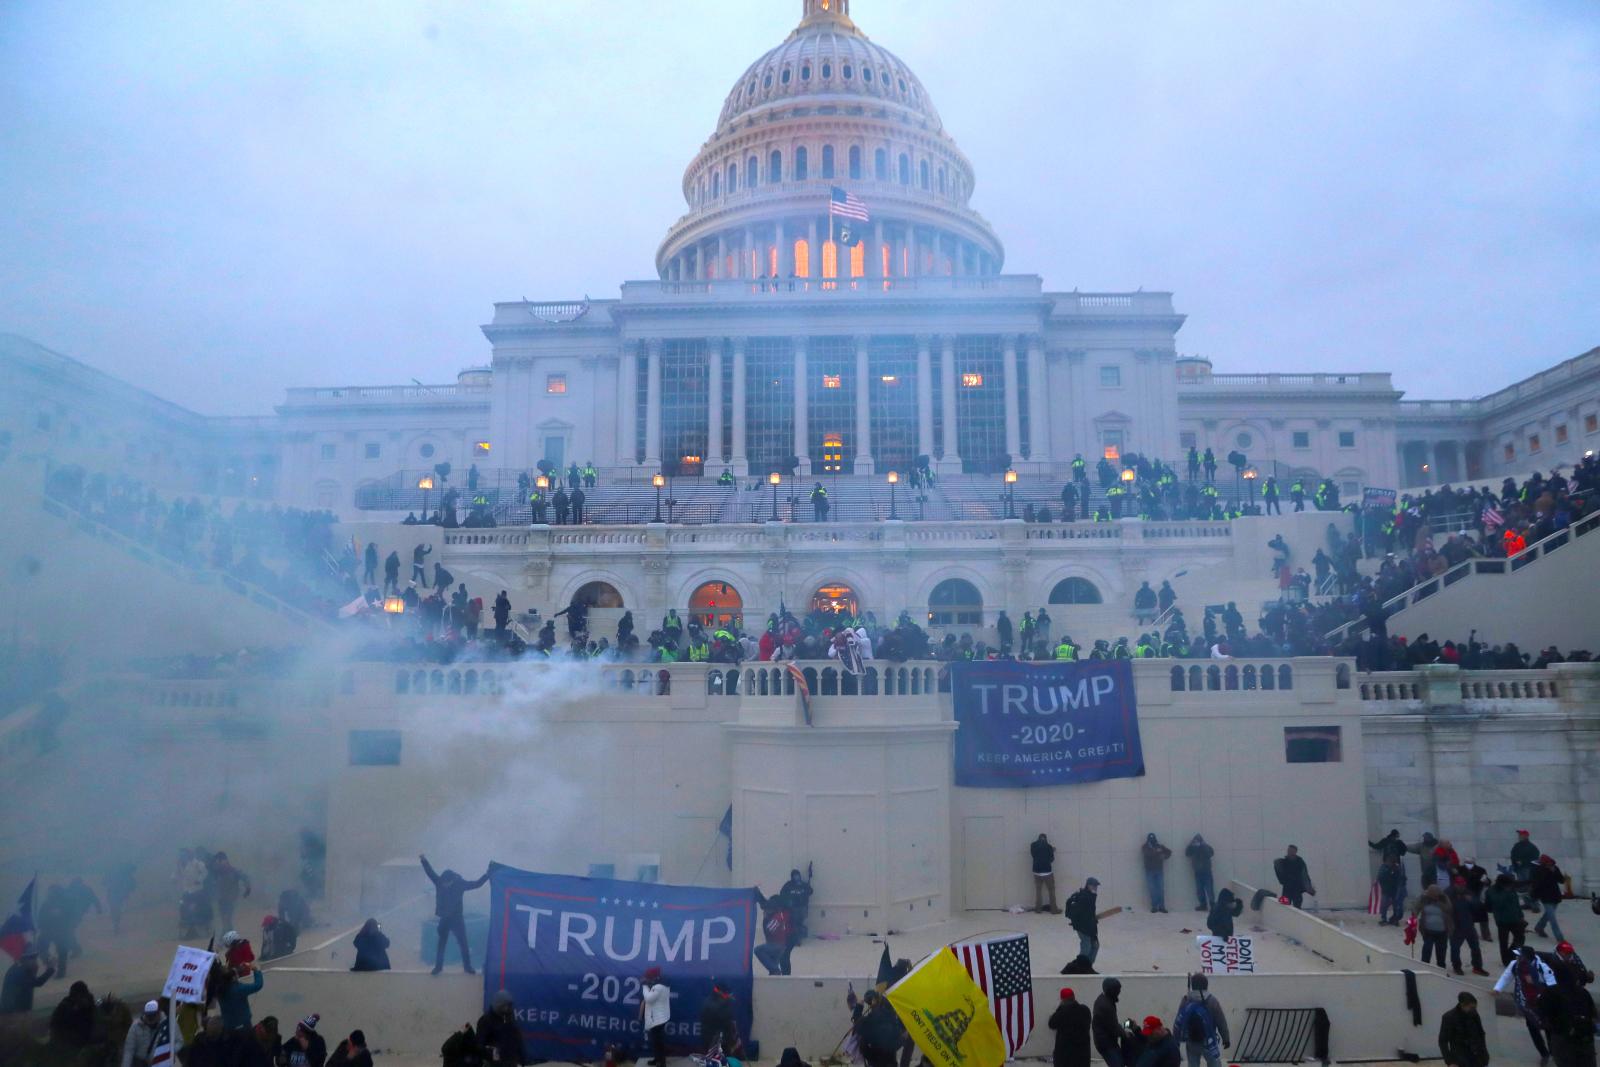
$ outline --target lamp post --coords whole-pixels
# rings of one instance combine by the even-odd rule
[[[896,505],[896,493],[899,476],[897,471],[890,470],[887,474],[887,481],[889,485],[891,493],[891,509],[889,515],[889,520],[898,520]]]
[[[781,474],[777,471],[771,471],[768,476],[768,481],[772,489],[772,512],[771,521],[775,522],[779,521],[778,508],[778,487],[781,481]]]
[[[422,512],[423,510],[422,520],[425,525],[428,517],[428,493],[434,486],[434,480],[432,475],[422,475],[417,482],[417,487],[422,491],[423,495]]]
[[[659,472],[652,476],[652,484],[655,489],[655,509],[653,522],[658,523],[662,522],[661,507],[661,490],[665,483],[665,477]]]
[[[1014,497],[1014,489],[1018,476],[1014,469],[1008,468],[1004,473],[1003,478],[1005,486],[1005,518],[1010,519],[1015,518]]]
[[[1259,476],[1258,470],[1253,466],[1248,466],[1242,472],[1242,476],[1248,487],[1250,513],[1254,512],[1254,498],[1256,482]]]
[[[1131,496],[1137,476],[1137,472],[1132,466],[1122,468],[1119,476],[1123,489],[1123,498],[1114,511],[1114,515],[1120,519],[1124,514],[1131,518],[1135,513],[1132,509],[1132,501],[1126,498]]]

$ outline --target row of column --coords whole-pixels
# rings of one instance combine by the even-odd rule
[[[749,474],[746,440],[746,337],[728,338],[732,348],[731,454],[723,456],[722,354],[724,338],[708,338],[707,463],[728,463],[737,476]],[[1036,465],[1049,463],[1048,393],[1047,364],[1041,337],[1030,334],[1022,338],[1028,367],[1030,442],[1029,462]],[[957,378],[954,335],[938,338],[944,442],[938,469],[957,473],[962,469],[957,428]],[[855,336],[855,473],[874,473],[871,446],[870,335]],[[646,469],[658,469],[662,460],[661,413],[661,338],[644,340],[646,363],[644,462]],[[793,453],[801,462],[801,474],[810,475],[808,337],[793,337],[794,374]],[[932,383],[934,337],[918,335],[916,370],[917,454],[935,456]],[[1016,460],[1022,459],[1018,336],[1003,336],[1003,391],[1006,451]],[[637,454],[637,358],[625,353],[620,370],[621,409],[619,455],[627,458]]]
[[[770,244],[764,233],[758,243],[755,226],[720,233],[685,247],[666,262],[664,281],[710,280],[718,277],[751,280],[772,276],[771,249],[777,248],[777,278],[795,278],[794,243],[803,238],[808,242],[808,279],[822,280],[822,240],[830,235],[826,216],[802,221],[777,221],[771,228]],[[933,252],[933,274],[943,274],[942,261],[948,255],[954,276],[994,274],[999,267],[994,258],[977,244],[947,231],[874,221],[864,255],[864,277],[881,280],[885,277],[882,248],[889,247],[888,277],[919,276],[925,252]],[[850,279],[849,249],[839,248],[836,279]],[[726,265],[731,250],[734,262],[731,274]],[[844,224],[836,220],[834,230]]]
[[[1471,476],[1469,450],[1473,443],[1467,440],[1401,441],[1397,447],[1400,469],[1403,473],[1404,487],[1435,485],[1469,480]],[[1422,458],[1429,468],[1425,473],[1414,469],[1411,448],[1419,445],[1423,447]],[[1441,458],[1453,452],[1456,469],[1447,475],[1441,468]]]

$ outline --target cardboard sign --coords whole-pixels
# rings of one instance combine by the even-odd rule
[[[1196,937],[1201,957],[1201,972],[1205,974],[1238,974],[1255,972],[1255,963],[1253,949],[1253,939],[1249,937],[1219,937],[1202,935]]]
[[[215,956],[212,952],[179,945],[161,994],[179,1003],[203,1005],[205,1001],[205,987]]]

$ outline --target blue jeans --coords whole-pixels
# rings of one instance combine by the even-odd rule
[[[1404,905],[1407,895],[1406,883],[1400,882],[1396,886],[1393,892],[1383,894],[1380,904],[1380,921],[1388,921],[1392,918],[1397,925],[1404,917]]]
[[[1535,932],[1541,935],[1545,934],[1545,928],[1547,924],[1556,941],[1566,940],[1556,917],[1558,903],[1546,902],[1540,902],[1542,913],[1535,925]]]
[[[1078,932],[1080,948],[1079,955],[1087,962],[1092,965],[1098,955],[1099,943],[1097,936]]]
[[[1208,870],[1196,870],[1194,875],[1197,898],[1197,903],[1208,910],[1215,904],[1215,895],[1212,872]]]
[[[1152,911],[1158,911],[1165,910],[1164,891],[1164,872],[1159,869],[1145,871],[1145,878]]]

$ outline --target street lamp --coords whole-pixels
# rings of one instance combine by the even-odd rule
[[[890,487],[891,493],[891,508],[889,516],[889,520],[898,520],[896,505],[896,490],[899,479],[898,472],[892,470],[887,473],[887,481]]]
[[[1242,476],[1248,486],[1249,496],[1249,505],[1253,514],[1254,503],[1255,485],[1259,475],[1258,470],[1253,466],[1248,466],[1242,471]]]
[[[768,481],[772,488],[772,512],[771,521],[775,522],[779,521],[778,506],[778,487],[781,481],[781,474],[777,471],[771,471],[768,476]]]
[[[1005,518],[1009,519],[1015,518],[1014,497],[1014,489],[1018,476],[1014,469],[1008,468],[1004,473],[1003,478],[1006,489]]]
[[[428,516],[428,493],[434,486],[434,480],[432,475],[422,475],[417,482],[417,486],[423,493],[422,511],[423,511],[422,519],[425,524]]]
[[[652,484],[655,489],[655,510],[653,522],[658,523],[662,522],[661,509],[661,492],[662,488],[665,484],[665,477],[659,472],[652,476]]]
[[[538,492],[539,502],[538,507],[533,509],[532,521],[542,522],[542,512],[546,505],[545,494],[551,482],[548,476],[542,473],[535,478],[535,486]]]

